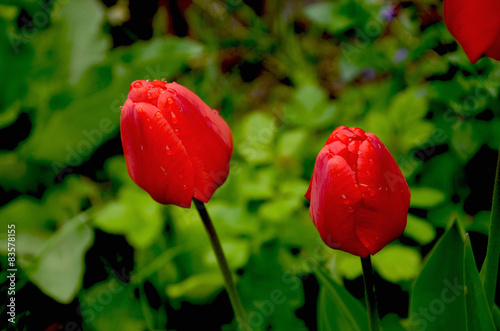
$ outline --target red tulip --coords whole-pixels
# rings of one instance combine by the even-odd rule
[[[178,84],[155,80],[151,82],[140,80],[131,83],[128,98],[123,107],[121,115],[121,136],[124,154],[129,174],[135,183],[149,193],[153,199],[162,204],[172,204],[189,208],[193,197],[203,202],[208,202],[217,188],[224,183],[228,175],[230,159],[233,147],[231,131],[225,121],[196,95],[186,88]]]
[[[471,62],[474,63],[483,55],[500,61],[500,0],[444,0],[444,14],[445,22],[450,32],[460,43]]]
[[[363,257],[376,253],[389,243],[401,235],[405,229],[410,199],[410,191],[404,177],[393,157],[381,141],[373,133],[366,133],[361,129],[342,126],[333,131],[322,150],[318,154],[309,188],[305,196],[310,202],[310,215],[325,244],[332,248],[339,249]]]

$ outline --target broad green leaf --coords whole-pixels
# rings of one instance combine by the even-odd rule
[[[339,285],[328,277],[325,272],[316,267],[315,273],[321,285],[320,294],[318,304],[318,330],[326,331],[340,330],[345,331],[355,330],[362,331],[368,329],[368,319],[366,311],[362,304],[349,293],[344,287]]]
[[[214,272],[199,274],[195,274],[178,283],[168,285],[166,289],[166,293],[170,299],[179,299],[188,300],[193,303],[198,304],[206,303],[207,299],[213,298],[215,294],[222,290],[224,285],[222,276],[220,272],[214,271]]]
[[[326,91],[315,85],[303,85],[296,90],[292,98],[286,106],[285,113],[292,123],[302,127],[326,127],[330,124],[332,124],[337,108],[335,104],[329,101]]]
[[[432,188],[424,187],[415,187],[411,189],[411,195],[410,206],[420,208],[428,208],[436,206],[443,202],[445,199],[445,195],[440,191]]]
[[[94,222],[96,226],[109,233],[124,234],[131,245],[137,248],[146,248],[160,235],[163,225],[163,221],[160,210],[162,206],[157,203],[145,192],[134,187],[124,187],[120,190],[118,200],[109,202],[104,208],[97,212],[94,218]]]
[[[471,245],[470,239],[467,235],[465,242],[465,258],[464,263],[466,293],[467,319],[469,330],[495,330],[495,326],[485,294],[478,270],[476,264]]]
[[[436,235],[436,231],[434,227],[425,220],[415,216],[408,214],[407,219],[407,224],[404,233],[405,235],[410,237],[417,241],[421,245],[425,245],[429,243],[434,239]]]
[[[464,244],[455,221],[440,239],[431,253],[413,287],[409,321],[411,330],[425,329],[430,331],[435,330],[467,330],[465,295],[464,264]]]
[[[254,112],[245,117],[243,120],[241,131],[241,141],[238,148],[239,153],[244,157],[247,162],[255,164],[267,163],[271,161],[273,154],[271,147],[273,141],[277,130],[274,119],[268,114],[258,112]]]
[[[394,283],[415,279],[419,274],[421,267],[421,254],[414,249],[404,246],[398,245],[389,245],[373,256],[373,264],[378,273],[385,279]]]
[[[103,33],[103,25],[105,16],[104,11],[104,7],[101,3],[94,0],[88,1],[77,1],[73,0],[68,2],[56,15],[56,20],[61,20],[64,26],[59,28],[63,29],[67,29],[67,33],[65,43],[70,47],[70,75],[69,79],[70,83],[74,83],[79,80],[87,68],[103,60],[110,45],[110,36]]]
[[[139,301],[134,296],[134,289],[130,284],[126,284],[115,278],[111,278],[106,281],[97,284],[84,292],[80,300],[80,311],[85,329],[96,330],[144,330],[147,328]]]
[[[18,239],[18,254],[27,256],[31,255],[34,259],[19,259],[21,266],[25,271],[30,280],[35,284],[46,294],[61,303],[67,303],[71,302],[79,290],[83,280],[84,262],[84,257],[85,253],[92,243],[93,239],[93,232],[84,222],[86,217],[82,215],[74,218],[63,225],[60,230],[47,240],[41,240],[26,234]],[[30,251],[22,251],[26,249]]]
[[[477,151],[483,143],[483,137],[482,133],[478,131],[474,125],[470,122],[462,122],[458,127],[454,127],[453,135],[451,140],[451,144],[454,149],[460,158],[465,161],[471,158]]]

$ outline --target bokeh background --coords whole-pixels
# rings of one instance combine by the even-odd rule
[[[16,288],[16,329],[24,330],[197,330],[203,313],[203,330],[235,330],[231,307],[207,237],[195,209],[159,205],[133,183],[126,172],[119,134],[120,105],[125,101],[130,82],[137,79],[165,79],[187,86],[224,117],[232,129],[235,145],[229,178],[207,205],[237,281],[238,290],[254,327],[272,330],[330,330],[343,308],[324,291],[317,269],[362,303],[363,293],[360,262],[358,257],[324,247],[309,217],[305,194],[316,156],[333,129],[341,125],[360,127],[381,137],[399,164],[413,192],[406,233],[373,257],[382,322],[386,330],[409,329],[408,315],[413,283],[422,270],[424,260],[453,217],[457,217],[469,233],[478,267],[484,259],[495,167],[500,139],[499,103],[500,63],[484,58],[473,66],[444,26],[441,0],[407,1],[358,0],[320,1],[222,1],[4,0],[0,2],[0,234],[2,295],[7,293],[7,224],[16,224],[17,283]],[[6,325],[6,307],[3,302],[1,325]]]

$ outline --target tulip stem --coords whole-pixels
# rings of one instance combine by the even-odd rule
[[[236,290],[232,274],[230,270],[221,245],[219,239],[209,215],[203,202],[202,202],[193,197],[193,201],[206,229],[220,269],[224,279],[226,289],[228,293],[233,309],[235,313],[235,317],[239,325],[241,330],[247,330],[247,316]]]
[[[374,277],[370,255],[369,254],[366,258],[361,258],[361,262],[363,271],[363,275],[366,301],[368,318],[369,322],[369,331],[380,331],[377,303],[375,292],[374,281]]]
[[[489,234],[486,257],[481,272],[481,276],[485,293],[490,309],[493,310],[494,306],[494,301],[496,290],[500,250],[500,240],[497,239],[500,237],[500,152],[499,152],[496,171],[490,220]]]

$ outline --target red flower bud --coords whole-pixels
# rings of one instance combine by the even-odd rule
[[[457,40],[463,48],[471,62],[474,63],[483,55],[500,61],[500,20],[498,16],[500,13],[500,1],[496,0],[444,0],[444,16],[446,25],[451,33]]]
[[[332,248],[342,250],[363,257],[376,253],[389,243],[401,235],[405,229],[410,199],[410,191],[405,179],[393,157],[381,141],[373,133],[366,133],[361,129],[342,126],[334,130],[317,157],[309,188],[305,196],[310,202],[310,215],[325,244]]]
[[[139,80],[131,84],[128,97],[123,107],[121,115],[121,138],[128,171],[134,182],[150,194],[153,199],[162,204],[172,204],[189,208],[193,197],[203,202],[208,202],[217,188],[224,183],[228,175],[230,159],[233,147],[231,131],[225,121],[196,95],[186,88],[178,84],[155,80],[151,82]]]

